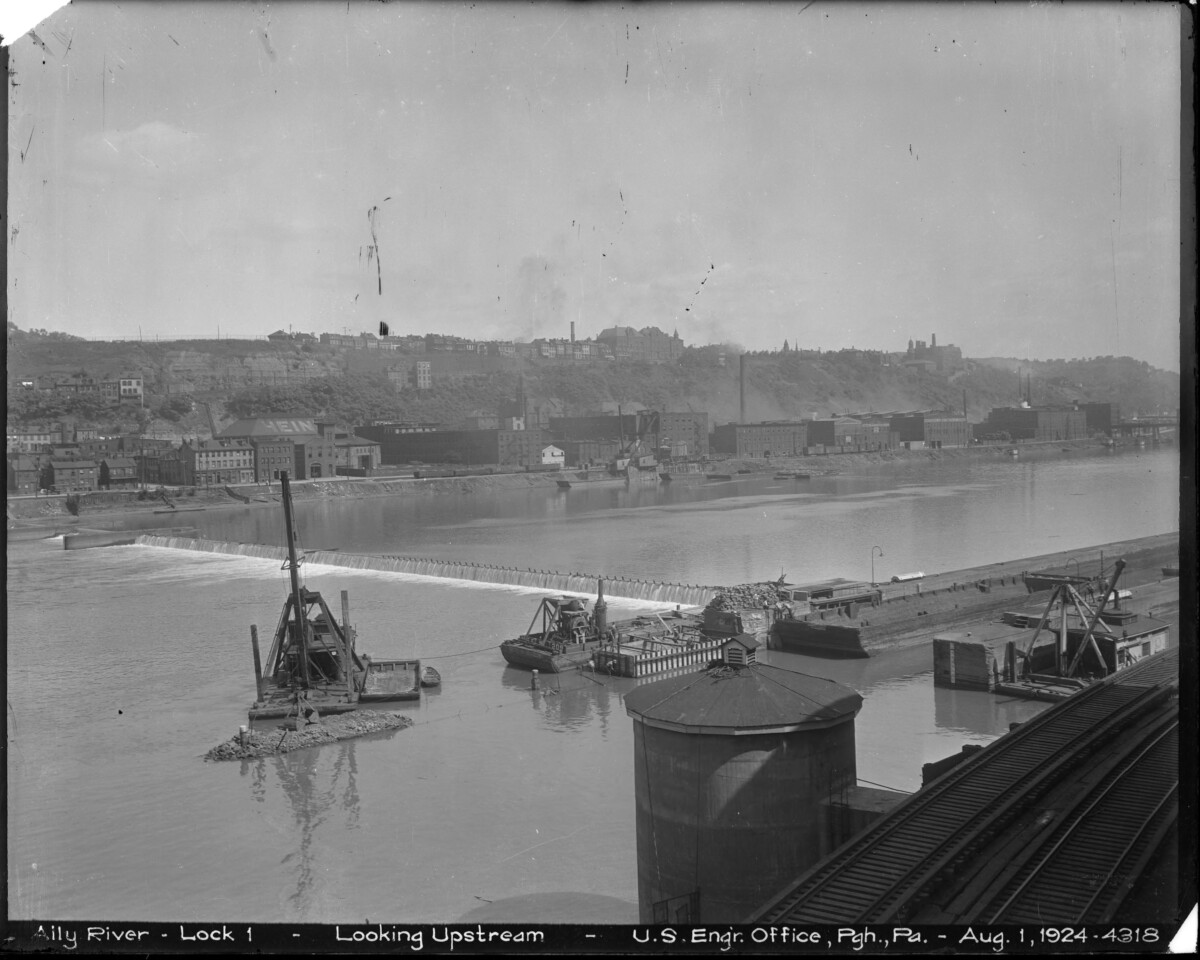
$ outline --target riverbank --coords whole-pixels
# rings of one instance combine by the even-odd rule
[[[130,515],[162,514],[166,525],[172,516],[193,511],[278,504],[279,483],[207,488],[169,488],[167,494],[170,504],[155,494],[139,499],[140,491],[101,491],[79,494],[76,513],[70,512],[67,496],[10,497],[7,502],[8,530],[43,529],[45,537],[69,531],[85,517],[87,526],[119,526],[121,519]],[[707,461],[708,472],[752,476],[783,471],[808,473],[812,477],[834,476],[865,466],[889,465],[901,470],[915,464],[965,459],[1012,460],[1010,450],[1017,449],[1020,460],[1043,460],[1111,454],[1098,439],[930,450],[891,450],[759,459],[728,458]],[[558,489],[558,480],[572,471],[561,472],[505,473],[459,477],[336,478],[292,481],[291,487],[294,500],[421,495],[463,495],[478,492],[537,488]],[[682,474],[678,480],[685,482],[702,479],[702,474]]]

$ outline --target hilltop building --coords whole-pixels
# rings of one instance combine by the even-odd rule
[[[953,345],[937,345],[936,334],[932,334],[929,345],[924,340],[910,341],[903,361],[905,366],[914,369],[921,369],[942,374],[949,374],[964,369],[964,362],[961,349]]]
[[[677,332],[668,335],[658,328],[651,326],[638,330],[628,326],[619,326],[605,329],[595,337],[596,341],[607,346],[615,360],[633,360],[659,363],[677,360],[683,355],[684,345]]]

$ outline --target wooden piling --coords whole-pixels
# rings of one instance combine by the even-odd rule
[[[255,675],[257,699],[259,701],[263,701],[263,680],[259,644],[256,625],[251,625],[251,637]]]

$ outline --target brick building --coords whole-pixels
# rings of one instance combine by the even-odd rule
[[[548,439],[544,431],[538,429],[516,430],[406,430],[404,425],[383,423],[355,427],[355,435],[379,443],[381,463],[390,465],[416,463],[459,463],[469,466],[493,465],[521,467],[539,464],[542,450]]]
[[[192,443],[185,440],[179,449],[184,465],[184,471],[193,478],[191,482],[198,486],[214,486],[249,483],[254,481],[254,451],[249,441],[241,439],[216,439]]]
[[[669,444],[676,449],[678,444],[686,444],[686,454],[680,454],[692,457],[707,456],[709,449],[709,419],[707,413],[683,412],[665,412],[660,415],[659,428],[659,442],[665,445]]]
[[[97,489],[99,477],[97,464],[92,460],[52,460],[50,464],[53,487],[60,493],[93,491]]]
[[[279,479],[281,472],[287,472],[289,477],[294,475],[295,467],[295,441],[287,437],[254,437],[249,440],[254,450],[255,478],[256,482],[265,482]]]
[[[605,329],[594,338],[597,342],[606,346],[616,360],[629,360],[661,363],[677,360],[683,355],[684,343],[676,332],[669,336],[658,328],[651,326],[638,330],[628,326],[618,326]]]
[[[735,451],[737,456],[749,458],[764,458],[774,456],[790,456],[804,453],[808,443],[808,423],[801,421],[768,421],[755,424],[735,424]]]
[[[901,446],[911,449],[923,447],[935,448],[969,446],[972,441],[972,426],[965,417],[946,413],[914,412],[893,416],[890,421],[892,430],[896,435]]]
[[[9,493],[21,495],[35,495],[41,488],[42,465],[39,458],[24,454],[18,454],[7,459],[7,489]]]
[[[1071,408],[1024,407],[993,408],[984,422],[975,427],[975,436],[991,438],[1000,438],[1015,441],[1061,441],[1087,438],[1087,417],[1083,410]]]
[[[99,485],[104,489],[128,487],[136,486],[139,479],[137,462],[132,458],[113,456],[101,460],[99,466]]]
[[[256,453],[251,480],[264,481],[278,479],[280,471],[287,470],[292,479],[306,479],[335,476],[337,461],[333,424],[306,418],[266,417],[241,419],[219,432],[218,439],[222,441],[237,439],[246,441]]]
[[[361,437],[351,433],[337,432],[335,436],[336,468],[342,468],[365,471],[367,475],[381,464],[381,448],[378,442]]]

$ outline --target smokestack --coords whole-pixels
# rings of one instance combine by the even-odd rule
[[[936,348],[936,332],[931,335],[931,348]]]
[[[570,325],[570,340],[573,344],[575,341],[575,322],[571,320]]]
[[[739,378],[740,406],[739,423],[744,424],[746,420],[745,387],[745,355],[744,353],[739,356]]]

